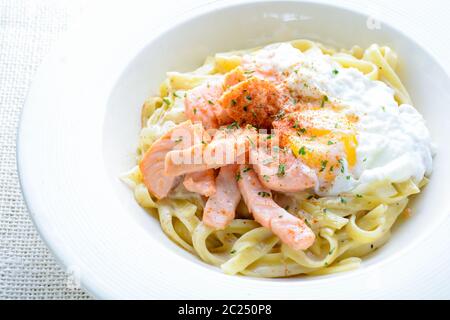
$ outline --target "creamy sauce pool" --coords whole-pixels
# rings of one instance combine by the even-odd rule
[[[371,80],[358,70],[353,68],[343,68],[317,48],[311,49],[303,53],[288,44],[277,44],[268,46],[253,54],[244,57],[244,67],[262,70],[265,76],[284,81],[290,90],[300,96],[317,98],[327,96],[330,101],[340,105],[343,113],[357,116],[358,120],[355,124],[357,141],[355,165],[350,168],[346,159],[344,160],[343,172],[338,172],[332,185],[324,190],[317,186],[316,191],[319,195],[335,195],[345,192],[350,192],[356,187],[380,181],[401,182],[411,178],[417,183],[432,172],[432,144],[429,132],[420,113],[410,105],[404,104],[399,106],[394,98],[394,91],[383,82]]]

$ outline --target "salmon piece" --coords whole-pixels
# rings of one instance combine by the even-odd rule
[[[315,242],[315,235],[311,229],[300,219],[292,215],[284,209],[279,206],[272,198],[271,191],[260,183],[256,173],[247,166],[240,165],[240,178],[238,182],[239,189],[246,204],[249,210],[252,214],[255,220],[263,226],[271,230],[274,234],[278,236],[282,242],[295,250],[304,250],[310,247]]]
[[[219,99],[219,103],[232,119],[240,124],[250,124],[259,128],[270,128],[274,119],[276,118],[283,106],[283,97],[277,89],[274,84],[256,77],[252,77],[247,80],[241,82],[229,88]]]
[[[187,92],[185,100],[185,115],[193,122],[201,122],[206,129],[215,129],[222,125],[232,122],[232,120],[227,113],[218,103],[218,101],[223,92],[223,86],[221,81],[215,81],[214,82],[210,82],[198,86]]]
[[[239,166],[237,165],[230,165],[221,168],[218,176],[216,179],[216,186],[217,190],[215,194],[208,199],[204,210],[202,219],[205,224],[215,229],[223,229],[231,223],[235,216],[235,212],[241,197],[236,180],[236,173]]]
[[[216,187],[214,169],[208,169],[210,170],[201,171],[188,174],[184,177],[183,183],[185,187],[188,191],[198,193],[204,196],[209,197],[216,193]]]
[[[186,121],[171,130],[154,142],[144,155],[139,164],[139,167],[142,174],[144,183],[150,193],[159,199],[165,198],[174,185],[176,181],[173,176],[164,175],[165,167],[165,159],[168,152],[178,148],[185,148],[195,143],[202,137],[208,141],[208,137],[199,123],[194,125],[190,121]]]
[[[178,176],[184,174],[201,171],[209,169],[215,169],[232,164],[248,163],[248,151],[251,145],[256,143],[256,132],[254,128],[248,128],[242,129],[240,128],[233,131],[226,129],[219,130],[215,135],[212,141],[208,144],[197,145],[181,150],[174,150],[168,153],[165,160],[165,174],[171,176]]]
[[[273,148],[261,146],[259,148],[250,150],[250,161],[262,185],[267,188],[275,191],[284,192],[298,192],[312,187],[315,185],[314,172],[299,159],[294,156],[290,149],[277,149],[276,152]]]

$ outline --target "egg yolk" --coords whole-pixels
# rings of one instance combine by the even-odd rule
[[[343,163],[342,159],[345,158],[350,168],[356,164],[356,149],[357,145],[356,132],[354,124],[358,119],[353,115],[346,115],[339,111],[327,109],[319,109],[313,110],[310,109],[297,112],[291,117],[289,121],[294,123],[288,133],[288,144],[295,156],[301,158],[304,163],[315,170],[324,180],[333,180],[338,172],[343,172]]]

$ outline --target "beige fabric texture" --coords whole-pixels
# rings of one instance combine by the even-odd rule
[[[16,166],[16,135],[22,108],[32,79],[43,57],[81,11],[81,3],[76,0],[71,1],[41,0],[0,0],[0,7],[0,299],[90,299],[89,295],[77,288],[72,288],[70,276],[57,263],[39,236],[29,216],[21,193]]]

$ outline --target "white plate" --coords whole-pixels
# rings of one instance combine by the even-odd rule
[[[449,78],[432,56],[406,35],[384,24],[382,29],[367,28],[367,16],[352,10],[311,2],[240,2],[228,1],[199,8],[187,14],[167,29],[154,31],[154,21],[141,21],[139,30],[123,26],[138,16],[124,15],[121,21],[103,19],[101,25],[87,27],[74,33],[51,54],[41,68],[33,84],[22,118],[18,141],[18,163],[23,191],[31,214],[43,238],[64,266],[76,272],[85,288],[98,298],[269,298],[275,299],[408,297],[412,283],[425,293],[436,287],[448,295],[450,284],[428,277],[436,264],[430,255],[436,247],[449,248],[448,244],[431,242],[424,249],[423,240],[435,232],[440,224],[448,222],[450,167],[450,149],[445,147],[450,136],[450,111]],[[356,43],[364,47],[374,42],[389,45],[397,51],[401,59],[399,72],[415,103],[426,119],[434,140],[440,147],[434,163],[434,172],[431,182],[415,202],[413,218],[400,226],[386,246],[364,261],[360,269],[347,273],[318,277],[267,280],[225,275],[218,269],[205,264],[170,241],[162,232],[158,222],[136,204],[130,191],[117,177],[133,165],[139,127],[140,106],[149,93],[155,93],[167,70],[187,71],[199,65],[208,54],[296,38],[311,38],[340,47],[350,47]],[[450,266],[448,258],[439,262],[439,268]],[[426,256],[430,263],[412,263]]]

